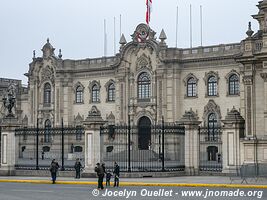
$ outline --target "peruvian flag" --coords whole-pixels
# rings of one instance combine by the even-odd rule
[[[146,0],[147,9],[146,14],[146,22],[149,26],[151,11],[152,13],[152,0]]]

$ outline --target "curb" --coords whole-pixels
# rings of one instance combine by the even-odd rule
[[[150,183],[130,182],[122,182],[121,181],[120,186],[152,186],[171,187],[204,187],[223,188],[241,188],[260,189],[267,189],[267,185],[251,185],[231,184],[211,184],[191,183]],[[42,184],[51,184],[51,181],[47,180],[7,180],[3,179],[1,180],[0,181],[2,184],[3,182],[10,183],[23,183]],[[75,181],[58,181],[55,183],[59,184],[78,185],[97,185],[97,182],[85,182],[79,181],[81,182]]]

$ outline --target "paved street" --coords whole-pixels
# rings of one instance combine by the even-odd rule
[[[252,190],[248,189],[230,189],[220,188],[222,189],[214,188],[202,188],[162,187],[122,187],[117,189],[111,188],[107,190],[100,191],[98,197],[94,197],[92,193],[95,188],[94,186],[72,185],[63,185],[55,184],[57,185],[47,184],[33,184],[11,183],[0,183],[0,200],[47,200],[51,199],[58,200],[73,200],[77,199],[81,200],[102,199],[127,199],[127,194],[129,194],[128,199],[137,199],[169,200],[176,199],[205,199],[212,200],[217,199],[221,200],[238,199],[246,199],[250,200],[259,199],[267,199],[267,190],[255,189]],[[255,194],[255,196],[237,197],[214,197],[216,196],[204,198],[207,191],[216,195],[216,192],[225,191],[232,191],[235,195],[235,191],[242,192],[246,195],[250,195]],[[181,193],[186,191],[201,191],[204,193],[199,197],[183,197]],[[115,192],[121,191],[122,197],[114,196]],[[110,196],[102,196],[108,192]],[[155,192],[154,196],[151,197],[151,192]],[[144,195],[148,196],[141,196],[141,192]],[[94,190],[95,194],[98,192]],[[164,194],[165,196],[161,196]]]

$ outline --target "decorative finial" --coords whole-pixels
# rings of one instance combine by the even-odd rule
[[[163,28],[160,34],[159,38],[161,41],[161,43],[165,43],[165,41],[167,38],[166,34],[165,33]]]
[[[251,37],[252,36],[254,32],[251,28],[251,22],[249,22],[248,25],[248,29],[246,33],[248,36],[249,37]]]
[[[121,45],[122,46],[124,46],[127,42],[125,38],[124,34],[122,34],[119,42]]]
[[[58,56],[61,60],[62,56],[61,49],[59,49],[59,54]]]
[[[47,43],[49,43],[49,38],[47,38]]]
[[[36,54],[34,49],[33,51],[33,59],[37,58],[36,57]]]

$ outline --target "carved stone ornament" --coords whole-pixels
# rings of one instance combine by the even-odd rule
[[[112,110],[111,112],[107,117],[107,122],[110,124],[115,124],[115,117],[113,113],[112,114]]]
[[[230,110],[232,111],[227,112],[227,114],[224,121],[232,122],[236,122],[245,123],[245,122],[244,118],[240,115],[239,111],[234,108],[236,107],[234,107]]]
[[[218,118],[221,119],[221,114],[220,107],[216,104],[214,100],[210,99],[212,100],[209,100],[208,104],[204,107],[203,120],[203,121],[207,121],[206,120],[209,114],[213,113],[217,114]]]
[[[74,120],[75,124],[81,124],[84,119],[84,117],[80,115],[80,114],[79,112],[75,118],[74,116]]]
[[[210,71],[211,72],[206,73],[208,72],[205,73],[205,77],[203,78],[206,85],[207,85],[208,80],[211,76],[215,76],[215,77],[217,80],[217,85],[219,80],[219,76],[218,72]]]
[[[232,75],[236,74],[234,75],[238,75],[237,76],[240,80],[239,76],[240,78],[240,75],[236,70],[232,69],[225,77],[227,84],[229,83],[229,79]]]
[[[267,73],[260,73],[261,78],[265,81],[263,82],[267,82]]]
[[[155,39],[155,34],[157,33],[150,29],[150,27],[148,25],[141,23],[143,24],[139,24],[136,28],[135,32],[131,35],[134,42],[143,43],[147,41],[147,40],[151,40]]]
[[[137,60],[137,64],[136,68],[137,70],[141,68],[147,67],[147,68],[151,69],[152,65],[151,67],[151,61],[150,57],[149,57],[144,54],[142,54]]]
[[[192,73],[190,73],[183,79],[184,85],[185,86],[187,86],[187,83],[190,78],[193,78],[196,82],[197,85],[199,79]]]
[[[88,116],[86,119],[86,121],[103,121],[101,114],[101,113],[96,106],[92,106],[91,110],[89,111]]]
[[[198,120],[198,116],[197,113],[195,113],[192,109],[192,107],[189,111],[185,111],[185,113],[180,120],[182,122],[190,122],[188,121],[194,122]]]
[[[48,66],[46,66],[46,67],[42,69],[40,77],[41,81],[41,83],[43,83],[47,81],[51,81],[51,82],[54,86],[54,81],[55,83],[54,78],[55,80],[54,75],[54,69],[52,67]]]
[[[245,85],[252,85],[253,81],[253,76],[251,75],[247,75],[243,77],[243,81]]]

